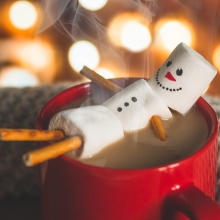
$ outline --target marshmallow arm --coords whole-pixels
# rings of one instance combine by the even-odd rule
[[[54,116],[51,120],[49,125],[49,129],[54,130],[54,129],[61,130],[68,136],[70,137],[78,134],[82,136],[84,142],[82,147],[77,153],[80,158],[86,158],[91,156],[97,153],[103,149],[110,144],[124,137],[123,127],[120,121],[116,116],[116,115],[109,110],[105,107],[100,105],[83,107],[80,108],[67,110],[60,112]]]

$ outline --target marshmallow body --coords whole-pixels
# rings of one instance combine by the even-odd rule
[[[168,107],[161,101],[159,97],[154,94],[151,89],[147,82],[143,79],[142,79],[135,82],[116,94],[105,102],[102,104],[106,107],[112,111],[120,120],[123,126],[125,132],[129,132],[137,130],[146,126],[153,115],[157,115],[163,118],[168,118],[173,117]]]
[[[120,121],[116,116],[116,115],[106,108],[106,107],[99,105],[95,106],[90,106],[67,110],[60,112],[54,116],[51,120],[49,125],[49,129],[55,129],[62,130],[66,135],[70,137],[78,134],[83,137],[83,146],[80,150],[80,154],[78,155],[80,158],[84,158],[89,157],[97,153],[103,149],[110,144],[124,137],[123,127]]]
[[[203,93],[218,71],[206,60],[198,53],[183,43],[180,43],[173,51],[165,62],[157,72],[153,76],[148,82],[154,93],[160,97],[164,102],[167,106],[177,111],[182,114],[186,113]]]

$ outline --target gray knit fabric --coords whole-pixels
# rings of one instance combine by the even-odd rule
[[[24,88],[20,89],[14,88],[0,88],[0,128],[27,128],[31,129],[35,128],[35,122],[38,112],[47,101],[52,97],[63,90],[79,83],[60,83],[62,84],[48,85],[30,88]],[[35,149],[35,142],[0,142],[0,199],[3,199],[7,195],[19,196],[23,194],[38,195],[38,180],[37,167],[29,168],[24,166],[21,159],[23,154],[31,150]],[[220,120],[220,98],[216,97],[204,96],[204,97],[216,111]],[[218,166],[218,173],[216,187],[216,200],[220,203],[220,157],[219,155]],[[219,139],[219,148],[220,146],[220,137]]]
[[[62,84],[38,86],[39,87],[29,87],[20,89],[16,88],[0,88],[0,128],[20,128],[35,129],[35,124],[36,118],[39,111],[46,102],[52,97],[63,90],[69,87],[73,86],[73,83],[62,83]],[[38,184],[37,167],[32,168],[28,168],[23,164],[21,159],[23,154],[31,150],[35,149],[35,142],[4,142],[0,141],[0,199],[3,199],[6,195],[10,195],[18,197],[23,194],[38,195]]]

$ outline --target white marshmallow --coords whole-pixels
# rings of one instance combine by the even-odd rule
[[[100,105],[90,106],[67,110],[57,113],[51,120],[49,125],[49,129],[53,130],[54,129],[62,130],[66,135],[70,137],[78,134],[82,136],[84,142],[83,146],[80,150],[75,152],[80,153],[79,157],[84,158],[89,157],[97,153],[103,149],[110,144],[124,137],[123,127],[120,121],[116,116],[116,115],[109,110],[105,107]]]
[[[206,60],[198,53],[183,43],[180,43],[173,51],[165,62],[157,72],[153,76],[148,82],[154,93],[160,97],[164,102],[167,106],[177,111],[182,114],[188,113],[187,112],[202,94],[208,86],[218,71]]]
[[[161,101],[159,97],[154,94],[151,89],[146,80],[142,79],[135,82],[116,94],[105,102],[102,104],[106,107],[115,113],[115,114],[120,120],[123,126],[125,132],[129,132],[137,130],[146,126],[153,115],[157,115],[162,118],[167,118],[173,117],[168,107]]]

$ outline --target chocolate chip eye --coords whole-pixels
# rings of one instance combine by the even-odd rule
[[[176,74],[179,76],[181,76],[183,72],[184,71],[180,68],[176,70]]]
[[[122,108],[120,107],[118,107],[117,111],[120,112],[122,111]]]
[[[137,99],[136,97],[132,97],[131,99],[134,103],[135,101],[136,103]]]
[[[168,67],[172,64],[172,60],[169,60],[166,65]]]

